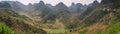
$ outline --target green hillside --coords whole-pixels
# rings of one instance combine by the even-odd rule
[[[9,32],[11,32],[12,33],[14,32],[15,34],[19,34],[22,33],[22,34],[29,34],[30,33],[34,34],[34,33],[41,33],[41,34],[44,33],[45,31],[34,26],[31,20],[27,17],[23,15],[21,15],[11,10],[8,9],[0,9],[0,22],[5,23],[8,27],[5,26],[5,28],[7,30],[7,29],[11,31],[8,31],[8,34],[9,34]],[[4,26],[1,25],[2,27],[1,28],[4,27]],[[8,27],[10,27],[11,28],[11,30]],[[11,32],[12,30],[13,32]],[[5,31],[6,32],[6,31]],[[3,33],[4,34],[4,33]],[[6,33],[5,33],[6,34]]]
[[[14,33],[11,28],[4,24],[2,23],[4,22],[0,22],[0,34],[14,34]]]
[[[112,22],[110,26],[105,30],[104,29],[101,33],[100,31],[100,34],[119,34],[120,32],[120,26],[119,28],[120,24],[120,20],[119,16],[120,12],[120,8],[119,10],[118,8],[116,12],[112,18]]]

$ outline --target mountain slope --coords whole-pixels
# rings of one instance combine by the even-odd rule
[[[119,12],[120,9],[117,9],[116,13],[114,13],[111,19],[113,19],[111,21],[111,25],[105,30],[102,31],[101,34],[119,34],[120,30],[119,32],[120,27],[119,29],[120,23],[120,19],[119,21],[120,18],[118,16],[120,15],[118,15],[120,11]]]
[[[13,11],[8,9],[0,9],[0,22],[3,22],[4,23],[11,28],[14,32],[16,34],[22,33],[23,34],[28,34],[33,33],[31,34],[37,33],[41,33],[39,32],[43,33],[45,32],[45,31],[34,26],[29,20],[29,18],[28,18],[24,16],[24,17]]]
[[[0,22],[0,34],[13,34],[15,33],[11,30],[12,29],[7,26],[2,22]]]

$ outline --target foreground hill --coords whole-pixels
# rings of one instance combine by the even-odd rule
[[[28,34],[41,33],[41,34],[46,32],[44,31],[43,30],[33,26],[33,25],[30,19],[23,15],[24,16],[20,15],[14,11],[7,9],[0,9],[0,23],[5,23],[3,24],[7,25],[8,28],[9,26],[14,33],[15,34],[21,34],[19,33],[24,34]],[[1,32],[3,32],[2,30]],[[4,27],[4,26],[3,25],[3,27]],[[6,30],[7,30],[7,29],[6,28]]]
[[[81,22],[86,23],[86,25],[90,25],[91,26],[84,27],[79,30],[80,31],[79,34],[119,34],[120,31],[119,30],[120,28],[118,27],[120,24],[119,23],[120,21],[119,18],[120,20],[119,15],[120,10],[119,12],[120,6],[119,7],[120,4],[119,3],[120,1],[118,0],[116,0],[116,2],[113,0],[102,0],[101,4],[98,6],[100,7],[98,7],[91,12],[90,16],[89,16],[84,20]],[[118,4],[116,4],[117,2]],[[92,15],[92,13],[93,13],[93,14]],[[87,24],[87,23],[88,23],[89,24]]]

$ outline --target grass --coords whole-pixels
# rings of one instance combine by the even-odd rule
[[[109,25],[108,29],[101,31],[103,32],[97,33],[100,34],[119,34],[120,32],[120,20],[119,16],[120,12],[120,8],[119,10],[118,8],[117,13],[115,13],[115,14],[112,18],[112,22],[110,26]]]
[[[101,32],[100,34],[118,34],[120,32],[120,28],[119,25],[120,27],[120,22],[117,23],[112,25],[108,28],[108,29]]]
[[[89,30],[86,30],[88,29],[84,30],[78,33],[81,34],[87,34],[85,33]]]
[[[69,30],[65,29],[51,29],[49,32],[49,34],[69,34]]]
[[[14,34],[12,30],[7,26],[1,22],[0,23],[0,34]]]

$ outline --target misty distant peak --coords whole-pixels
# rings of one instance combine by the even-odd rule
[[[70,4],[73,5],[75,5],[75,3]]]
[[[62,2],[61,2],[56,5],[66,5]]]
[[[87,6],[85,3],[83,6]]]
[[[62,9],[68,9],[68,7],[62,2],[61,2],[57,4],[56,7]]]
[[[46,4],[46,6],[53,6],[50,4]]]
[[[44,1],[40,1],[39,4],[45,4]]]
[[[32,5],[32,3],[27,4],[30,5]]]
[[[61,2],[56,5],[56,6],[63,7],[68,7],[62,2]]]
[[[92,3],[100,3],[96,0]]]
[[[82,4],[80,3],[75,4],[78,6],[82,6]]]

